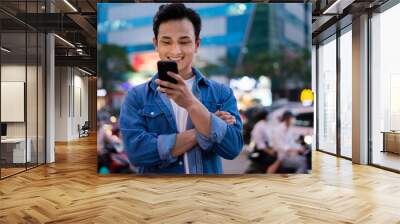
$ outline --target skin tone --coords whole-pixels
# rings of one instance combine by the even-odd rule
[[[201,39],[196,38],[193,25],[187,18],[179,20],[171,20],[160,24],[157,38],[153,38],[153,43],[157,52],[161,60],[172,60],[176,62],[178,66],[178,74],[170,72],[168,74],[179,82],[175,84],[157,79],[154,81],[159,85],[158,91],[164,93],[179,106],[186,109],[191,119],[195,129],[187,130],[181,133],[177,134],[175,146],[172,150],[172,156],[176,157],[183,154],[197,144],[196,139],[196,130],[206,136],[210,136],[211,118],[210,113],[206,107],[195,97],[190,89],[186,86],[185,81],[193,77],[192,68],[192,64],[194,56],[197,52],[200,45]],[[236,122],[235,117],[224,111],[216,111],[216,115],[230,125]],[[159,86],[161,85],[165,88]]]
[[[280,160],[276,160],[273,164],[268,167],[266,172],[267,174],[271,174],[276,173],[277,169],[278,169],[281,162]]]

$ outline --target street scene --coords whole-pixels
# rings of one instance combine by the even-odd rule
[[[201,44],[193,60],[193,66],[209,79],[222,84],[232,89],[242,126],[243,147],[235,158],[221,159],[223,174],[266,173],[309,173],[311,169],[311,146],[313,137],[314,105],[314,96],[311,90],[311,75],[310,6],[306,4],[203,3],[199,4],[189,3],[185,6],[194,9],[203,20],[200,34]],[[141,172],[130,161],[126,151],[120,128],[120,117],[121,107],[129,90],[149,81],[157,71],[157,62],[161,59],[154,48],[152,23],[153,17],[161,4],[143,4],[105,3],[99,5],[98,42],[98,66],[99,70],[97,95],[98,145],[98,170],[99,174],[116,173],[132,173]]]

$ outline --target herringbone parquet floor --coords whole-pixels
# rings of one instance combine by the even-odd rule
[[[91,137],[67,144],[58,144],[56,149],[57,163],[40,167],[7,179],[0,181],[0,223],[164,223],[314,223],[368,223],[375,224],[400,223],[400,175],[368,166],[352,165],[350,161],[336,158],[316,151],[313,155],[313,173],[309,175],[295,175],[204,177],[166,177],[104,176],[96,174],[96,139]]]

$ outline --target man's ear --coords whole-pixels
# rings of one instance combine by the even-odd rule
[[[198,51],[198,49],[201,43],[201,38],[199,37],[195,42],[195,53],[199,52]]]
[[[156,51],[158,51],[157,42],[157,40],[154,36],[153,39],[153,44]]]

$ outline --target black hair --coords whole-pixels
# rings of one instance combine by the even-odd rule
[[[258,121],[267,119],[269,113],[268,110],[262,109],[259,111],[258,112],[256,118],[256,122],[258,122]]]
[[[285,111],[282,116],[281,118],[281,122],[282,122],[293,117],[295,117],[293,113],[290,111]]]
[[[180,3],[174,3],[170,4],[165,4],[160,6],[158,11],[154,17],[153,20],[153,31],[156,39],[158,39],[158,33],[160,25],[164,22],[166,22],[172,20],[178,20],[186,18],[193,24],[196,40],[200,39],[199,38],[200,33],[201,29],[201,19],[198,13],[196,13],[193,9],[189,8],[187,8],[184,4]]]

